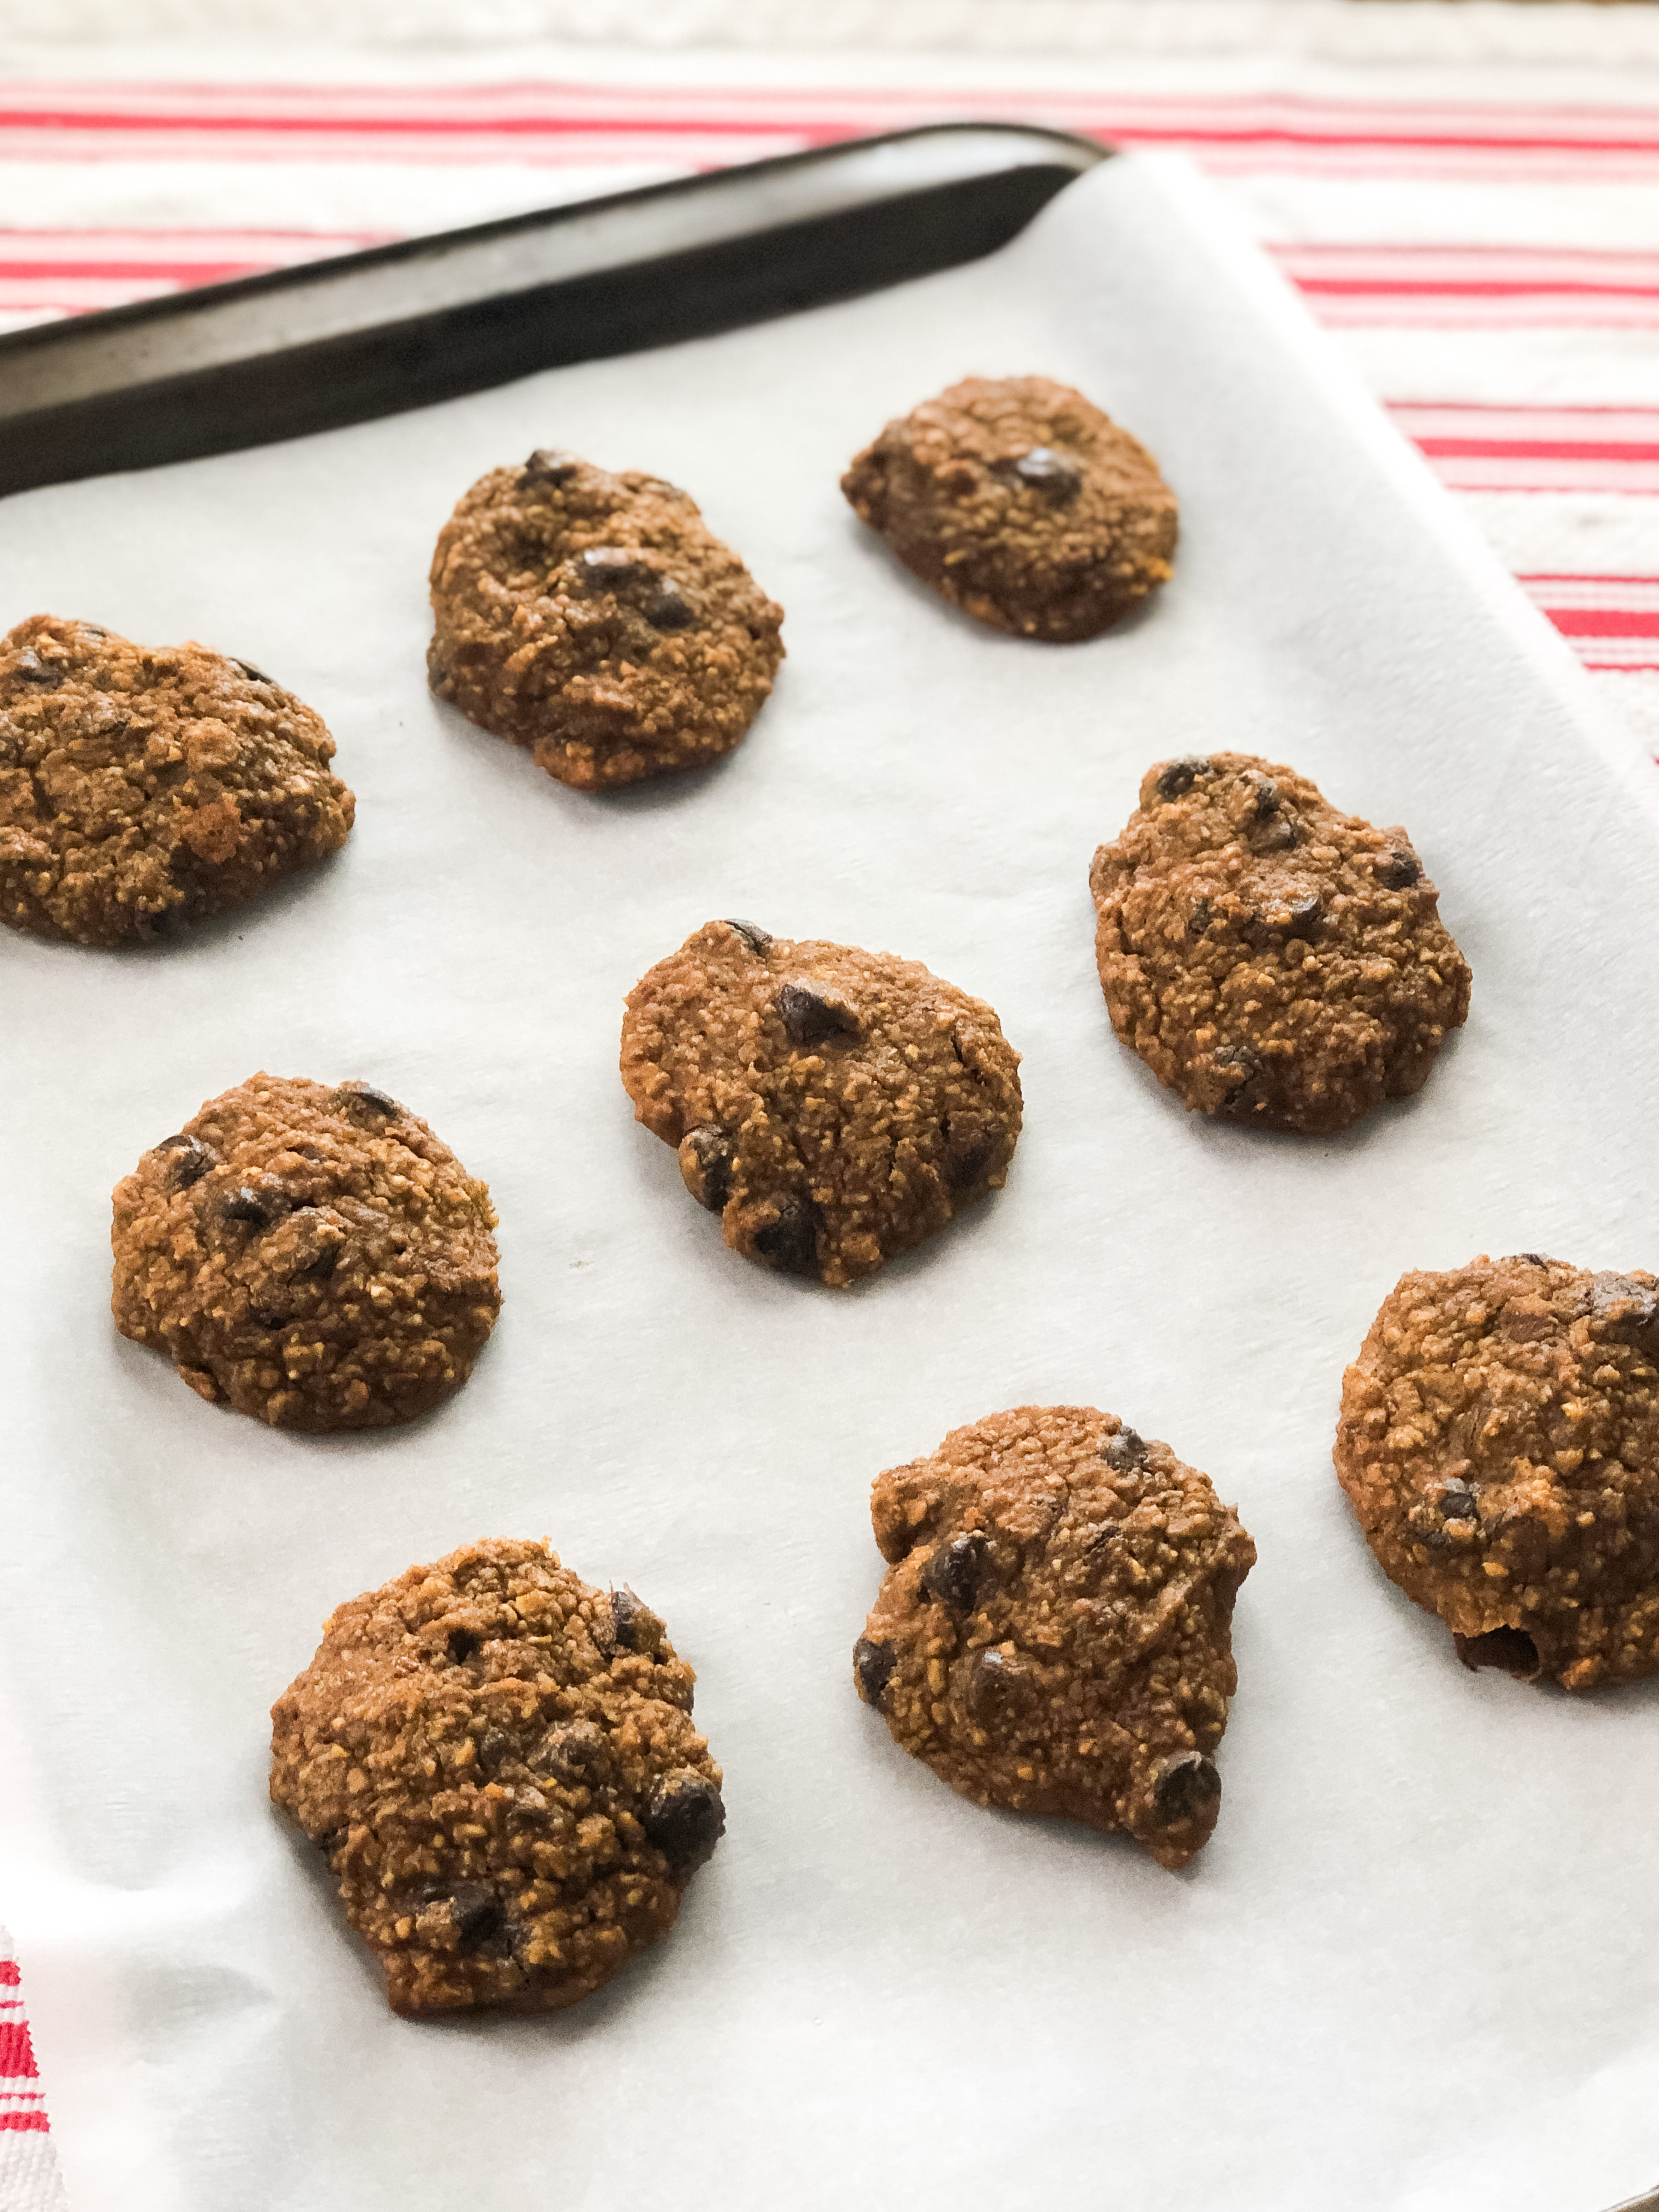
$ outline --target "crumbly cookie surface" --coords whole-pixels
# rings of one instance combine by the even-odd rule
[[[383,1093],[361,1082],[334,1085],[260,1074],[205,1104],[181,1130],[148,1152],[113,1192],[113,1318],[123,1334],[164,1352],[198,1395],[283,1428],[314,1431],[379,1428],[410,1420],[431,1410],[465,1382],[499,1312],[494,1210],[488,1194],[424,1123]]]
[[[1385,1301],[1345,1382],[1334,1457],[1339,1476],[1378,1561],[1399,1587],[1449,1625],[1466,1665],[1498,1667],[1525,1679],[1551,1678],[1575,1692],[1659,1674],[1659,1285],[1650,1273],[1591,1272],[1533,1253],[1404,1277]]]
[[[1170,576],[1178,528],[1177,502],[1145,448],[1078,392],[1045,377],[966,380],[893,422],[853,461],[841,481],[846,499],[912,571],[974,618],[1006,632],[1054,642],[1084,641],[1120,619]]]
[[[991,1008],[912,962],[819,940],[785,941],[745,921],[710,922],[643,978],[627,998],[620,1069],[638,1120],[676,1150],[687,1191],[720,1219],[726,1244],[763,1265],[845,1286],[942,1228],[957,1212],[1003,1185],[1022,1127],[1018,1062]]]
[[[739,557],[710,532],[693,500],[672,484],[635,471],[612,474],[570,454],[549,449],[482,477],[463,497],[439,536],[430,578],[436,630],[427,655],[430,688],[482,727],[531,750],[539,766],[565,784],[592,790],[708,765],[740,743],[767,696],[782,657],[782,610],[759,589]]]
[[[1220,753],[1156,763],[1142,781],[1138,808],[1116,841],[1098,848],[1090,870],[1099,969],[1113,1030],[1191,1109],[1273,1129],[1327,1135],[1346,1128],[1385,1100],[1414,1094],[1424,1084],[1449,1031],[1467,1019],[1471,971],[1437,915],[1437,893],[1401,829],[1382,830],[1330,807],[1314,784],[1289,768],[1244,754]]]
[[[896,1742],[979,1805],[1066,1817],[1100,1830],[1128,1832],[1168,1869],[1183,1867],[1214,1831],[1222,1789],[1214,1760],[1237,1680],[1229,1632],[1235,1595],[1256,1558],[1254,1545],[1205,1475],[1110,1415],[1089,1408],[1022,1407],[951,1432],[935,1454],[879,1476],[871,1499],[876,1542],[891,1565],[853,1655],[858,1694],[883,1715]]]
[[[104,947],[138,939],[242,904],[342,847],[353,823],[354,796],[327,766],[337,749],[319,715],[257,669],[196,644],[149,649],[95,625],[41,615],[21,623],[0,641],[0,921],[20,932]]]
[[[338,1607],[314,1659],[274,1706],[271,1796],[324,1853],[348,1918],[384,1969],[391,2008],[413,2016],[485,2005],[530,2013],[559,2009],[590,1995],[673,1927],[689,1877],[711,1855],[724,1827],[720,1771],[692,1721],[694,1674],[669,1644],[662,1620],[628,1589],[603,1592],[582,1582],[543,1544],[498,1540],[472,1544]]]

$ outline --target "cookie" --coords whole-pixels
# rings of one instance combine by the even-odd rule
[[[354,795],[328,769],[336,746],[319,715],[255,667],[193,643],[150,650],[95,625],[41,615],[21,623],[0,641],[0,921],[20,932],[105,948],[138,939],[242,905],[342,847],[353,823]]]
[[[1436,913],[1437,893],[1401,829],[1382,830],[1330,807],[1314,784],[1289,768],[1243,754],[1219,753],[1159,763],[1142,780],[1138,808],[1116,841],[1098,848],[1090,870],[1100,976],[1114,1031],[1190,1109],[1266,1128],[1325,1136],[1345,1129],[1382,1103],[1420,1090],[1449,1032],[1467,1018],[1471,971]]]
[[[274,1705],[271,1797],[323,1852],[348,1918],[384,1969],[392,2009],[415,2016],[486,2005],[526,2013],[557,2010],[591,1995],[673,1928],[690,1875],[710,1857],[725,1826],[719,1769],[691,1719],[695,1675],[668,1642],[662,1620],[628,1589],[601,1591],[579,1580],[545,1544],[501,1540],[469,1545],[338,1607],[314,1659]]]
[[[494,1211],[488,1191],[421,1121],[382,1092],[360,1082],[332,1086],[261,1073],[205,1104],[182,1130],[148,1152],[113,1192],[113,1317],[122,1334],[163,1351],[198,1395],[282,1428],[314,1431],[375,1429],[408,1421],[430,1411],[465,1382],[499,1312]]]
[[[1100,1831],[1126,1831],[1168,1869],[1184,1866],[1211,1837],[1220,1808],[1221,1781],[1214,1760],[1237,1681],[1229,1632],[1236,1592],[1255,1560],[1255,1546],[1204,1474],[1093,1407],[1025,1406],[952,1431],[932,1455],[881,1474],[873,1487],[872,1516],[878,1546],[890,1565],[853,1656],[857,1694],[882,1714],[896,1742],[979,1805],[1068,1818]]]
[[[1145,448],[1077,392],[1043,377],[966,380],[887,425],[843,476],[841,489],[860,518],[879,533],[908,568],[970,616],[1002,631],[1058,643],[1086,640],[1121,619],[1170,576],[1177,533],[1177,502]]]
[[[1375,1557],[1393,1582],[1449,1626],[1463,1662],[1583,1690],[1659,1674],[1659,1282],[1648,1272],[1590,1272],[1534,1253],[1442,1272],[1406,1273],[1383,1304],[1357,1359],[1345,1371],[1334,1455],[1338,1474]]]
[[[436,629],[427,656],[431,690],[485,729],[531,750],[537,764],[563,783],[591,791],[708,765],[738,745],[769,693],[784,651],[779,634],[784,611],[759,588],[739,557],[709,532],[693,500],[670,483],[636,471],[613,475],[567,453],[548,450],[485,476],[464,495],[440,534],[430,575]]]
[[[819,940],[784,941],[746,921],[711,921],[643,978],[626,1000],[620,1070],[637,1119],[677,1151],[683,1182],[696,1201],[720,1216],[725,1243],[746,1257],[773,1268],[845,1286],[942,1229],[958,1212],[1003,1184],[1022,1121],[1018,1061],[991,1008],[911,962]]]

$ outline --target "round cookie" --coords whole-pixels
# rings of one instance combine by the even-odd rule
[[[738,745],[769,693],[784,652],[779,633],[784,611],[761,592],[738,556],[711,533],[690,496],[664,481],[634,471],[613,475],[570,453],[549,450],[481,477],[463,497],[439,536],[430,576],[436,629],[427,656],[431,690],[485,729],[531,750],[537,764],[564,784],[592,790],[706,766]]]
[[[1271,1129],[1325,1136],[1345,1129],[1386,1099],[1413,1095],[1424,1084],[1448,1032],[1467,1018],[1471,971],[1436,913],[1437,895],[1401,829],[1381,830],[1332,808],[1306,777],[1252,756],[1225,752],[1157,763],[1142,781],[1138,808],[1116,841],[1096,850],[1089,877],[1097,915],[1096,959],[1113,1030],[1192,1109]]]
[[[147,1152],[113,1192],[113,1316],[121,1334],[163,1351],[198,1395],[283,1428],[311,1431],[375,1429],[408,1421],[430,1411],[466,1382],[501,1306],[491,1197],[425,1124],[384,1094],[360,1083],[333,1086],[260,1074],[205,1104],[184,1128]]]
[[[627,1589],[602,1593],[569,1572],[545,1544],[498,1540],[469,1545],[338,1607],[314,1659],[274,1706],[271,1796],[325,1854],[348,1918],[384,1968],[391,2008],[410,2016],[488,2005],[524,2013],[558,2010],[590,1995],[673,1928],[689,1877],[711,1854],[724,1826],[720,1771],[691,1720],[694,1674],[668,1641],[662,1621]]]
[[[1407,1273],[1383,1303],[1357,1360],[1345,1371],[1334,1455],[1338,1474],[1374,1553],[1393,1582],[1448,1624],[1466,1666],[1496,1666],[1525,1680],[1551,1679],[1576,1692],[1659,1674],[1659,1285],[1650,1273],[1592,1272],[1528,1253],[1442,1273]]]
[[[843,476],[842,490],[860,517],[881,535],[907,568],[972,617],[998,629],[1051,642],[1085,641],[1117,622],[1169,578],[1178,527],[1177,503],[1147,450],[1077,392],[1041,376],[1002,380],[967,379],[887,425]]]
[[[1061,1816],[1099,1830],[1128,1832],[1166,1869],[1185,1866],[1214,1831],[1222,1789],[1214,1760],[1237,1680],[1229,1632],[1235,1595],[1256,1558],[1254,1545],[1204,1474],[1095,1408],[1022,1407],[952,1431],[932,1455],[879,1475],[871,1498],[875,1540],[890,1565],[853,1656],[858,1695],[883,1715],[896,1742],[979,1805]]]
[[[1022,1121],[1018,1062],[991,1008],[911,962],[819,940],[789,942],[744,921],[711,921],[648,973],[629,995],[622,1035],[621,1073],[638,1120],[676,1150],[689,1194],[720,1218],[726,1244],[760,1264],[844,1286],[942,1229],[957,1212],[1003,1184]]]
[[[342,847],[353,823],[354,795],[328,769],[336,746],[319,716],[256,668],[195,644],[150,650],[94,625],[41,615],[21,623],[0,641],[0,921],[21,933],[110,947],[241,905]]]

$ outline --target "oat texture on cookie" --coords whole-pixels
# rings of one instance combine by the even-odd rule
[[[1531,1252],[1447,1271],[1407,1273],[1384,1302],[1344,1382],[1334,1456],[1338,1474],[1375,1555],[1392,1581],[1449,1626],[1463,1662],[1583,1690],[1659,1674],[1659,1282],[1648,1272],[1590,1271]]]
[[[336,745],[318,714],[256,667],[196,644],[149,649],[90,623],[37,615],[0,640],[0,921],[17,931],[102,948],[156,937],[173,927],[241,906],[341,848],[353,823],[354,795],[329,769]]]
[[[1091,867],[1098,967],[1113,1030],[1190,1109],[1266,1128],[1319,1135],[1339,1133],[1388,1099],[1410,1096],[1422,1087],[1449,1033],[1467,1018],[1471,971],[1437,913],[1437,893],[1402,829],[1381,829],[1330,807],[1314,785],[1291,769],[1244,754],[1219,753],[1158,763],[1144,777],[1137,810],[1116,840],[1098,848]]]
[[[691,496],[666,481],[634,471],[613,474],[563,451],[547,449],[483,477],[462,498],[440,534],[430,574],[435,629],[427,659],[431,690],[485,729],[528,748],[546,773],[578,789],[599,789],[708,765],[740,744],[769,693],[782,657],[782,610],[761,591],[738,556],[711,534]]]
[[[1089,639],[1120,619],[1170,577],[1178,527],[1177,502],[1147,450],[1079,392],[1042,376],[966,380],[889,423],[848,468],[841,489],[860,518],[879,533],[908,568],[970,616],[1000,630],[1056,643]]]
[[[818,940],[786,941],[746,921],[711,921],[648,973],[629,995],[622,1036],[621,1074],[638,1120],[675,1149],[690,1195],[720,1217],[725,1243],[746,1257],[773,1268],[845,1286],[942,1229],[955,1213],[1003,1184],[1021,1127],[1019,1065],[992,1009],[913,962]]]
[[[544,1543],[499,1540],[473,1543],[338,1607],[314,1659],[274,1705],[271,1795],[324,1855],[348,1918],[384,1972],[392,2008],[413,2016],[487,2005],[525,2013],[557,2010],[589,1996],[673,1928],[691,1875],[710,1857],[725,1826],[719,1769],[692,1720],[694,1674],[669,1643],[662,1620],[629,1589],[601,1590],[580,1581]]]
[[[1214,1759],[1238,1680],[1229,1632],[1236,1594],[1257,1556],[1233,1509],[1221,1504],[1208,1477],[1110,1415],[1085,1407],[1022,1407],[952,1431],[932,1455],[883,1473],[874,1485],[872,1516],[878,1546],[890,1565],[853,1656],[857,1694],[882,1715],[896,1742],[979,1805],[1065,1817],[1098,1830],[1127,1832],[1167,1869],[1183,1867],[1211,1837],[1220,1808],[1221,1781]]]
[[[494,1211],[488,1191],[418,1117],[382,1091],[360,1081],[332,1085],[259,1074],[205,1104],[180,1130],[149,1151],[113,1192],[113,1316],[123,1334],[162,1351],[200,1396],[282,1428],[315,1431],[381,1428],[430,1412],[465,1382],[500,1310]]]

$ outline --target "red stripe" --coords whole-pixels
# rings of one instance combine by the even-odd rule
[[[1659,460],[1659,444],[1485,439],[1427,436],[1413,441],[1429,458],[1506,458],[1520,459],[1594,459],[1599,461],[1624,460],[1643,462]]]
[[[19,1968],[14,1960],[0,1959],[0,1986],[18,1986],[21,1978]]]
[[[1527,583],[1611,584],[1615,585],[1632,584],[1647,586],[1659,584],[1659,576],[1650,574],[1615,574],[1601,572],[1516,572],[1518,580]]]
[[[220,261],[67,260],[0,259],[0,283],[9,280],[63,278],[147,281],[169,280],[194,285],[215,283],[291,264],[248,259]]]
[[[1564,634],[1571,636],[1603,637],[1627,636],[1659,639],[1659,610],[1646,611],[1599,611],[1579,609],[1545,609],[1554,625]]]
[[[1552,277],[1502,282],[1490,280],[1450,281],[1324,278],[1299,276],[1295,278],[1299,289],[1308,294],[1332,295],[1510,297],[1547,295],[1659,298],[1659,284],[1633,284],[1595,283]]]
[[[0,2130],[50,2132],[49,2120],[44,2112],[0,2112]]]
[[[0,2022],[0,2076],[15,2080],[37,2078],[37,2069],[26,2021]]]

